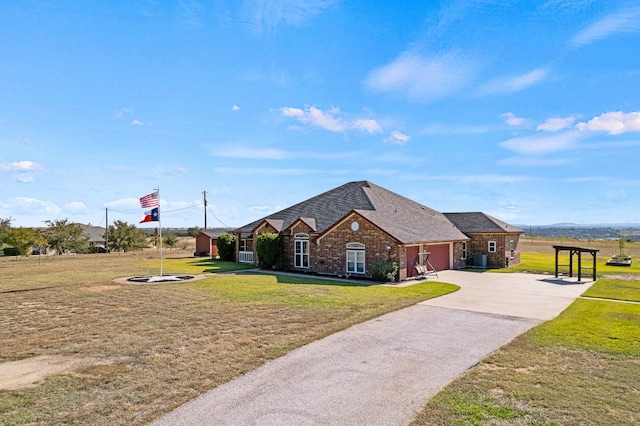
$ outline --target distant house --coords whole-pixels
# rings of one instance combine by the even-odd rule
[[[288,270],[348,277],[371,277],[372,266],[382,260],[396,261],[399,266],[399,279],[404,280],[424,273],[425,267],[429,270],[459,269],[467,266],[472,241],[476,233],[466,234],[445,215],[409,199],[367,181],[359,181],[345,184],[290,207],[250,223],[233,231],[236,236],[236,258],[240,262],[259,264],[255,250],[255,241],[262,233],[277,233],[283,238],[284,266]],[[487,246],[483,253],[490,255],[491,247]],[[517,263],[519,252],[511,263]],[[518,239],[514,239],[516,252]]]
[[[216,229],[204,231],[199,232],[196,236],[195,252],[194,255],[199,256],[211,256],[216,257],[219,255],[217,245],[217,238],[221,235],[230,233],[230,229],[223,228],[219,229]]]

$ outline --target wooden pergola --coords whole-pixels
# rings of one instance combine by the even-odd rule
[[[557,278],[559,274],[559,266],[569,266],[569,276],[573,278],[573,258],[576,254],[578,258],[578,281],[581,281],[582,277],[582,253],[590,253],[592,257],[592,267],[586,267],[583,269],[588,269],[592,271],[592,278],[594,282],[596,279],[596,253],[600,250],[595,249],[567,246],[552,246],[555,250],[555,277]],[[560,251],[569,251],[569,264],[559,265],[558,260]]]

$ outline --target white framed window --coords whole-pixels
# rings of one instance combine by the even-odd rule
[[[294,267],[299,268],[309,268],[309,235],[307,234],[299,233],[294,235]]]
[[[513,259],[514,259],[515,255],[515,242],[514,240],[510,240],[510,244],[509,242],[510,248],[510,258]]]
[[[488,244],[488,251],[491,253],[496,252],[497,244],[496,246],[496,241],[489,241]]]
[[[242,239],[241,241],[240,239],[239,250],[240,251],[247,251],[247,241],[246,239]]]
[[[463,242],[462,243],[462,260],[466,260],[467,258],[467,242],[465,241]]]
[[[346,272],[350,274],[365,274],[365,248],[364,244],[358,243],[349,243],[346,247]]]

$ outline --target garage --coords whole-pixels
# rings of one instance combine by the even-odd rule
[[[430,253],[429,257],[429,261],[434,268],[438,271],[450,269],[450,259],[449,252],[450,254],[449,244],[439,244],[435,245],[429,245],[425,247],[425,251]]]

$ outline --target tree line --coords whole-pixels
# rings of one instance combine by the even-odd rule
[[[38,229],[26,227],[12,227],[12,218],[0,218],[0,248],[7,246],[4,250],[6,254],[29,256],[35,249],[42,253],[44,248],[51,250],[56,254],[97,252],[103,250],[122,252],[139,251],[146,247],[150,242],[146,233],[135,226],[124,221],[116,220],[102,236],[108,244],[106,248],[89,244],[89,237],[85,234],[82,225],[75,223],[70,223],[68,219],[48,220],[44,223],[48,226],[43,229]],[[174,233],[168,233],[163,236],[163,244],[172,249],[178,242],[178,236]],[[154,244],[158,242],[157,235],[152,237]]]

